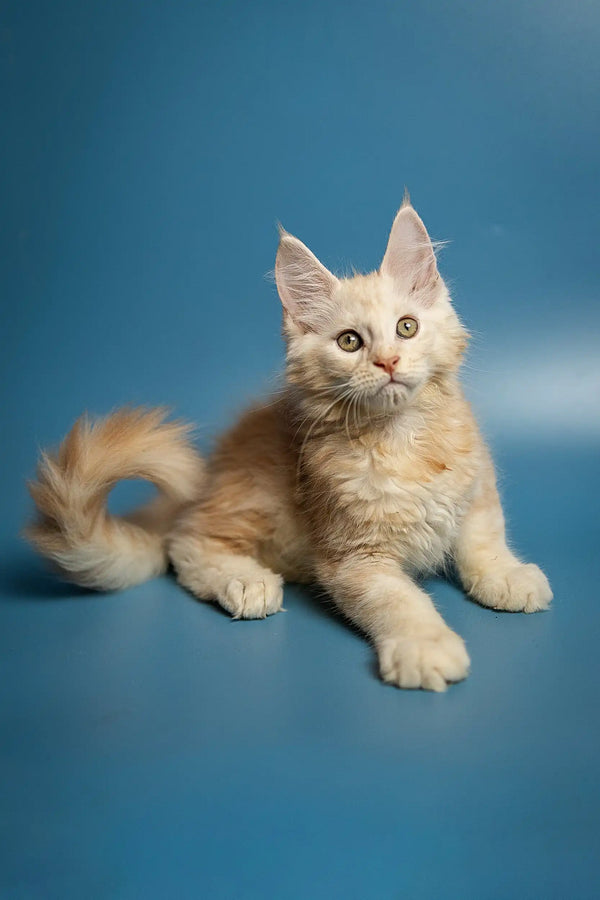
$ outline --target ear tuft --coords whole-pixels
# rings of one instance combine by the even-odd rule
[[[280,227],[280,238],[275,267],[275,276],[279,295],[285,311],[296,325],[303,331],[318,330],[327,320],[332,307],[333,294],[339,283],[338,279],[323,266],[313,253],[298,239]]]

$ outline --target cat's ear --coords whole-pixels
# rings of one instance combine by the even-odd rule
[[[395,218],[390,234],[386,251],[379,271],[391,277],[402,291],[418,294],[419,300],[428,306],[435,301],[436,289],[441,280],[438,273],[433,245],[422,220],[412,206],[406,195],[403,203]]]
[[[278,292],[285,311],[296,326],[303,332],[318,330],[326,324],[333,305],[333,297],[339,281],[300,240],[280,228],[280,238],[275,267],[275,275]]]

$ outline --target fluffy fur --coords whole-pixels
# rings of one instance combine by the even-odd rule
[[[199,598],[218,601],[234,618],[260,618],[281,610],[284,580],[316,582],[326,589],[341,611],[373,641],[384,681],[403,687],[440,690],[468,674],[469,659],[462,639],[448,628],[416,577],[452,565],[472,599],[494,609],[531,612],[546,608],[553,596],[544,574],[535,565],[522,563],[508,547],[492,462],[456,375],[468,340],[437,269],[433,246],[419,216],[406,199],[396,217],[379,272],[336,279],[298,239],[281,231],[275,277],[284,309],[284,331],[287,342],[287,380],[283,393],[247,413],[220,440],[205,466],[195,453],[183,426],[164,423],[162,412],[126,410],[93,424],[79,421],[55,456],[43,456],[37,482],[30,487],[41,517],[27,532],[37,548],[74,581],[102,590],[128,586],[163,571],[170,559],[182,584]],[[128,520],[110,517],[105,508],[106,494],[119,478],[147,477],[161,488],[163,497]],[[353,353],[343,350],[337,338],[351,330],[363,343]],[[397,333],[397,323],[408,316],[418,324],[411,338]]]
[[[205,466],[189,442],[189,425],[164,422],[165,410],[124,409],[91,424],[84,415],[75,425],[55,454],[44,453],[38,466],[38,481],[28,485],[39,512],[38,521],[26,528],[26,535],[42,554],[50,559],[65,576],[81,585],[102,590],[125,588],[163,573],[168,565],[165,537],[184,505],[198,496]],[[119,479],[144,478],[156,484],[162,493],[146,507],[127,517],[112,517],[106,510],[106,497]]]

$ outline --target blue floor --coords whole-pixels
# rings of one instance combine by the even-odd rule
[[[600,227],[600,9],[597,4],[508,0],[489,2],[307,0],[301,4],[114,0],[4,3],[0,18],[3,131],[0,158],[4,214],[0,223],[0,409],[0,897],[4,900],[243,900],[329,898],[432,900],[585,900],[600,897],[600,605],[600,464],[600,286],[597,244]],[[429,585],[448,622],[468,641],[473,674],[443,695],[400,691],[381,684],[367,643],[303,587],[287,586],[284,612],[262,622],[231,622],[219,609],[193,600],[168,576],[118,595],[100,596],[72,589],[50,575],[17,534],[32,510],[25,488],[40,447],[55,443],[84,409],[101,414],[124,403],[166,404],[197,424],[202,447],[252,398],[273,387],[282,365],[279,302],[266,274],[273,267],[278,219],[337,271],[377,268],[405,183],[434,238],[452,240],[440,258],[459,312],[473,336],[464,377],[495,454],[514,546],[547,571],[556,596],[550,612],[532,616],[498,614],[479,608],[441,580]],[[125,505],[139,488],[125,485],[113,500]]]

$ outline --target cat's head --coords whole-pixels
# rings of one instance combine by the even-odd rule
[[[281,233],[275,271],[278,290],[284,309],[284,330],[288,347],[288,379],[317,399],[344,404],[353,401],[356,407],[379,413],[400,411],[417,396],[427,384],[457,370],[466,345],[466,333],[453,309],[447,289],[437,269],[434,248],[423,222],[406,198],[394,221],[380,269],[370,274],[340,279],[329,272],[302,242],[285,231]]]

